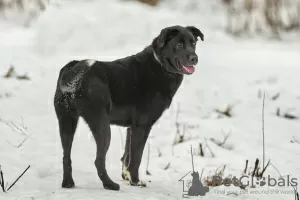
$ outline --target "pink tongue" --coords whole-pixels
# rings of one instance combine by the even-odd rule
[[[186,72],[187,71],[189,73],[193,73],[195,71],[195,67],[193,66],[183,66]]]

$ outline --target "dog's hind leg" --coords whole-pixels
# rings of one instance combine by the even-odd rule
[[[94,137],[97,146],[96,147],[97,149],[95,163],[94,163],[97,170],[98,175],[102,182],[105,189],[114,190],[119,190],[120,186],[112,181],[108,175],[106,169],[106,155],[109,148],[111,139],[110,120],[109,116],[112,104],[110,97],[109,89],[106,84],[103,84],[101,80],[97,78],[93,77],[89,77],[87,84],[83,87],[89,88],[83,96],[87,96],[81,100],[78,104],[81,115],[88,125]]]
[[[102,182],[105,189],[114,190],[119,190],[120,186],[112,181],[108,175],[106,169],[105,162],[106,164],[106,155],[110,145],[111,135],[110,125],[109,120],[109,116],[106,110],[104,109],[96,110],[98,109],[95,109],[91,110],[87,110],[83,116],[83,117],[89,126],[93,134],[97,147],[95,166],[97,170],[98,175]]]
[[[74,181],[72,177],[72,169],[71,152],[72,144],[78,121],[78,116],[73,114],[69,112],[65,108],[58,105],[56,105],[55,108],[59,124],[59,128],[62,146],[63,148],[63,176],[62,187],[65,188],[71,188],[75,186],[75,185]]]

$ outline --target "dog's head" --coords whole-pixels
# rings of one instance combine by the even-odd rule
[[[163,67],[165,67],[167,71],[174,73],[185,74],[192,74],[195,70],[195,66],[198,62],[198,57],[196,53],[195,53],[198,36],[204,42],[204,36],[202,32],[197,28],[193,26],[181,27],[183,26],[173,26],[169,27],[163,29],[159,35],[153,40],[152,44],[154,51],[155,56],[157,60],[161,63]]]

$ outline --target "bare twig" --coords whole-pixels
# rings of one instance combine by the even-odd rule
[[[232,108],[234,108],[230,105],[228,105],[226,109],[224,111],[217,109],[215,109],[216,112],[223,115],[228,117],[232,117]]]
[[[184,131],[183,134],[180,134],[180,124],[178,120],[180,111],[180,103],[178,103],[175,122],[176,131],[174,140],[173,145],[175,145],[183,142],[184,140]],[[177,139],[178,137],[178,141]]]
[[[287,113],[281,114],[280,108],[277,108],[276,112],[276,116],[292,120],[298,119],[298,117],[292,114],[285,112]]]
[[[15,74],[15,70],[13,66],[11,65],[7,72],[4,76],[4,78],[10,78],[14,76]]]
[[[289,119],[298,119],[298,117],[292,114],[286,113],[283,115],[284,118]]]
[[[25,170],[15,181],[8,189],[7,191],[9,191],[17,182],[26,172],[30,167],[30,164]]]
[[[6,190],[7,192],[8,182],[6,182],[5,188],[5,192]]]
[[[21,80],[31,80],[27,74],[23,74],[25,75],[20,75],[16,76],[16,79]]]
[[[158,157],[161,157],[162,155],[161,151],[159,150],[161,149],[157,149],[158,155]]]
[[[24,139],[17,145],[13,145],[11,142],[7,141],[7,142],[16,148],[20,148],[27,140],[28,138],[27,127],[25,127],[25,126],[18,123],[17,125],[15,122],[11,121],[7,121],[0,118],[0,122],[1,122],[8,126],[15,132],[19,134],[24,136]],[[22,119],[22,123],[23,125],[23,121]]]
[[[257,169],[258,171],[259,159],[256,159],[254,169],[252,173],[252,177],[254,177],[256,173]]]
[[[248,173],[247,172],[248,164],[248,160],[246,160],[246,165],[244,170],[244,174]]]
[[[4,183],[4,176],[0,165],[0,173],[1,183],[1,187],[4,193],[5,192],[6,192],[4,185],[5,181]]]
[[[220,147],[230,150],[233,148],[231,145],[225,145],[227,140],[228,140],[229,136],[230,136],[230,132],[226,134],[226,133],[223,132],[225,131],[222,131],[224,135],[224,137],[223,141],[218,140],[213,138],[210,138],[210,142],[211,141]]]
[[[280,93],[278,91],[278,93],[274,95],[271,99],[274,101],[278,99],[280,97]]]
[[[191,147],[191,152],[192,166],[193,172],[195,172],[194,169],[194,164],[193,157],[192,144]]]
[[[270,163],[270,159],[267,164],[263,169],[261,172],[261,173],[258,174],[258,177],[261,178],[263,177],[263,175]]]
[[[199,143],[199,152],[200,156],[204,157],[204,155],[202,143]]]
[[[209,146],[207,142],[207,139],[205,139],[206,146],[207,148],[210,152],[213,158],[214,156],[215,158],[215,155]]]
[[[165,170],[169,169],[169,168],[171,164],[170,162],[169,162],[164,169]]]
[[[265,165],[265,140],[264,125],[264,112],[265,98],[265,91],[263,97],[263,101],[262,116],[262,127],[263,141],[263,169]]]
[[[300,144],[300,139],[298,137],[294,136],[293,135],[293,139],[292,137],[291,143],[295,143]]]
[[[282,176],[278,169],[279,168],[276,168],[271,162],[270,165],[271,166],[276,170],[280,177],[281,179]]]
[[[226,166],[227,165],[223,165],[223,169],[222,166],[220,167],[216,170],[216,174],[221,177],[225,176],[224,175],[225,170]],[[221,168],[222,168],[222,169],[221,170]]]
[[[151,175],[151,174],[148,169],[149,169],[150,155],[150,144],[148,144],[148,153],[147,164],[146,173],[147,175]]]
[[[10,66],[9,70],[7,72],[4,76],[4,78],[10,78],[14,77],[19,80],[30,80],[29,76],[27,74],[21,75],[17,75],[16,71],[15,70],[14,66]]]

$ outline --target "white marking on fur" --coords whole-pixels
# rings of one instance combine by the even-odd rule
[[[97,61],[95,60],[90,59],[86,60],[87,65],[90,67]]]
[[[130,181],[131,183],[131,177],[130,172],[129,172],[127,167],[123,167],[123,172],[125,179]]]
[[[156,60],[161,64],[161,62],[154,50],[153,49],[153,54]]]
[[[146,186],[147,184],[143,181],[140,180],[137,184],[137,186],[147,187]]]

